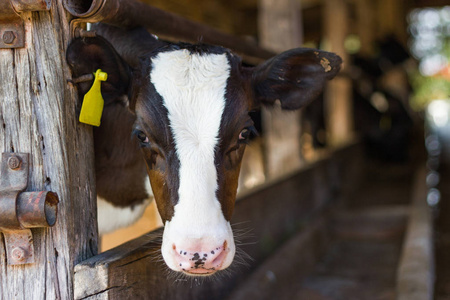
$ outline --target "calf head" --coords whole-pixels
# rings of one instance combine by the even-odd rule
[[[293,49],[279,55],[254,68],[244,67],[239,58],[226,49],[214,46],[184,44],[169,44],[149,51],[140,57],[140,63],[131,69],[105,40],[99,37],[75,40],[69,49],[68,60],[76,76],[94,72],[96,68],[101,68],[109,74],[115,74],[109,83],[118,93],[107,93],[106,97],[120,98],[126,93],[129,108],[135,115],[134,132],[141,146],[158,209],[165,226],[161,253],[166,263],[171,269],[191,275],[210,275],[229,266],[234,258],[235,246],[230,221],[233,211],[242,156],[250,134],[254,131],[252,121],[248,114],[262,105],[272,105],[278,99],[283,109],[292,110],[298,109],[310,102],[320,93],[327,79],[333,78],[339,71],[341,60],[337,55],[313,49]],[[121,79],[130,79],[129,83]]]

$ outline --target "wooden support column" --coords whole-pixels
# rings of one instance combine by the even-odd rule
[[[402,43],[406,44],[408,36],[407,34],[406,15],[405,1],[391,0],[378,0],[378,5],[377,10],[378,14],[377,19],[378,28],[377,30],[378,38],[382,38],[387,35],[394,34]]]
[[[301,133],[300,126],[300,112],[283,112],[280,105],[276,104],[273,108],[268,109],[264,108],[262,110],[265,145],[265,153],[266,169],[268,177],[272,178],[294,170],[300,167],[302,163],[300,137]],[[259,23],[260,43],[262,47],[277,52],[281,52],[293,48],[301,46],[302,40],[301,12],[298,0],[259,0],[259,15],[258,19]]]
[[[375,26],[376,10],[376,3],[372,0],[355,0],[356,8],[356,18],[357,26],[356,30],[361,42],[360,54],[367,57],[371,57],[374,53],[374,45],[376,37],[376,33],[377,29]]]
[[[67,81],[70,77],[70,72],[65,59],[65,54],[69,39],[68,16],[63,8],[62,0],[48,0],[51,6],[49,11],[31,12],[21,12],[25,25],[25,48],[0,49],[0,142],[1,152],[22,152],[29,153],[29,167],[28,191],[49,190],[57,193],[59,197],[58,214],[55,227],[45,229],[32,229],[35,263],[15,266],[8,265],[6,260],[4,240],[0,238],[0,299],[73,299],[73,268],[75,264],[97,254],[97,236],[96,213],[93,167],[93,149],[91,129],[78,123],[77,117],[80,106],[74,89]]]
[[[328,83],[325,92],[326,119],[328,134],[328,140],[331,146],[336,147],[347,143],[352,137],[353,120],[351,96],[351,82],[349,78],[339,76]],[[337,53],[343,58],[343,70],[341,73],[345,72],[346,63],[348,63],[348,56],[344,47],[344,42],[348,32],[348,9],[346,0],[325,0],[324,5],[324,12],[323,16],[324,22],[325,36],[328,46],[325,50]]]

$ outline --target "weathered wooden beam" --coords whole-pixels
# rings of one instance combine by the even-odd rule
[[[272,178],[299,168],[302,164],[301,145],[300,141],[301,131],[301,115],[300,111],[283,112],[280,105],[276,103],[273,108],[262,108],[263,125],[265,142],[265,158],[267,177]],[[259,28],[261,45],[276,52],[281,52],[293,48],[301,46],[302,41],[301,10],[298,1],[294,0],[259,0]]]
[[[426,7],[439,7],[448,6],[449,4],[448,0],[413,0],[412,2],[412,6],[421,8]]]
[[[375,49],[374,49],[376,34],[376,9],[374,1],[368,0],[355,0],[356,14],[356,32],[358,35],[361,43],[360,54],[365,56],[372,57],[375,53],[374,54]]]
[[[409,215],[409,206],[405,205],[381,205],[361,209],[343,210],[339,210],[333,213],[332,220],[332,231],[335,236],[346,239],[356,239],[365,240],[369,239],[378,240],[383,240],[390,239],[402,236],[405,231],[405,225]]]
[[[35,11],[44,11],[49,9],[50,2],[45,0],[35,0],[22,2],[17,0],[4,0],[0,2],[0,49],[11,48],[19,48],[24,47],[24,37],[25,33],[24,24],[20,13]]]
[[[285,243],[278,249],[260,266],[233,291],[226,299],[231,300],[264,299],[276,299],[276,295],[281,288],[288,286],[298,286],[301,279],[306,277],[314,268],[316,264],[324,254],[330,243],[330,237],[325,219],[322,217],[311,222],[297,234]]]
[[[25,48],[0,49],[0,152],[20,152],[29,153],[29,170],[28,191],[51,190],[59,194],[58,218],[55,226],[49,229],[32,229],[35,252],[35,263],[18,266],[7,266],[3,239],[0,239],[0,299],[73,299],[73,265],[97,253],[97,234],[94,181],[93,172],[93,147],[90,127],[78,124],[76,113],[80,106],[75,90],[66,82],[70,77],[69,69],[65,61],[65,49],[69,42],[69,28],[65,11],[60,0],[53,0],[49,11],[21,13],[26,29]]]
[[[408,35],[406,18],[407,12],[406,5],[406,1],[388,0],[379,0],[376,7],[377,11],[377,31],[376,29],[377,38],[382,39],[389,35],[395,35],[401,42],[405,44],[407,43]]]
[[[434,293],[434,283],[435,277],[433,235],[433,220],[432,213],[427,203],[426,169],[425,165],[417,170],[414,182],[412,196],[413,196],[407,229],[399,266],[397,270],[397,300],[429,300],[433,299]]]
[[[93,0],[89,1],[81,0],[65,0],[65,8],[73,15],[80,18],[74,22],[102,22],[117,26],[128,28],[139,26],[147,28],[151,33],[165,37],[191,42],[202,42],[227,47],[255,62],[274,56],[274,52],[261,48],[256,44],[240,38],[220,31],[206,25],[189,20],[177,15],[146,4],[136,0]]]
[[[342,145],[353,139],[352,135],[353,125],[353,118],[351,96],[351,83],[350,78],[339,76],[328,83],[324,93],[326,110],[326,119],[328,135],[328,140],[332,146]],[[325,36],[328,46],[326,50],[334,52],[341,56],[343,62],[343,72],[345,72],[348,61],[348,55],[344,46],[344,41],[348,33],[348,23],[349,15],[347,2],[344,0],[325,0],[324,7],[324,13],[323,17]]]

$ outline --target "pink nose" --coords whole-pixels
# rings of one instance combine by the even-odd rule
[[[180,270],[193,275],[204,275],[211,274],[221,269],[229,251],[227,247],[227,242],[225,241],[221,246],[201,251],[193,250],[184,250],[180,247],[179,249],[174,243],[173,247],[173,251],[174,258],[178,265]],[[204,246],[199,249],[205,249]]]

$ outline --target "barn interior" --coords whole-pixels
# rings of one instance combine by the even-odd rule
[[[169,274],[158,257],[162,224],[154,200],[137,224],[99,237],[99,254],[76,263],[74,275],[74,299],[81,299],[318,299],[450,299],[450,204],[450,167],[450,2],[445,0],[140,0],[151,6],[239,38],[246,43],[276,53],[295,47],[315,48],[338,53],[344,60],[343,68],[337,77],[329,82],[319,98],[298,112],[282,112],[279,105],[251,114],[259,133],[247,147],[242,166],[233,225],[239,248],[236,261],[230,270],[212,279],[192,279]],[[247,65],[258,65],[264,58],[237,50]],[[162,33],[159,38],[174,41],[182,38]],[[196,41],[204,41],[200,35]]]
[[[155,1],[146,0],[148,4],[256,43],[269,50],[279,52],[294,47],[312,47],[337,52],[344,59],[344,67],[339,76],[329,84],[320,98],[298,113],[261,112],[254,115],[260,133],[248,147],[241,172],[239,194],[242,198],[301,169],[308,169],[340,149],[355,147],[356,168],[364,169],[362,177],[354,181],[351,193],[334,204],[331,220],[333,235],[325,251],[311,241],[300,243],[307,233],[300,233],[303,226],[319,226],[312,211],[306,224],[289,224],[297,233],[292,233],[257,267],[251,264],[252,273],[228,297],[215,299],[273,298],[314,299],[429,299],[445,299],[450,298],[448,256],[450,227],[446,221],[447,174],[445,164],[446,143],[432,144],[442,139],[442,126],[434,123],[428,104],[440,99],[445,121],[449,112],[447,101],[450,89],[448,70],[450,31],[450,7],[446,1],[342,0],[228,1]],[[102,237],[102,250],[107,250],[161,226],[154,204],[136,225]],[[418,209],[428,213],[428,224],[414,225],[416,231],[429,230],[423,249],[414,251],[433,251],[428,258],[415,257],[405,249],[407,235],[415,235],[408,226],[412,222],[409,216],[412,203],[422,201]],[[301,271],[280,275],[289,258],[298,262],[290,262]],[[421,287],[413,286],[401,277],[410,277],[413,271],[419,279]],[[412,268],[407,259],[419,259],[420,267]],[[261,243],[260,236],[247,238],[252,243]],[[288,245],[301,248],[287,251]],[[313,247],[309,252],[300,247]],[[287,150],[280,152],[274,145]]]

